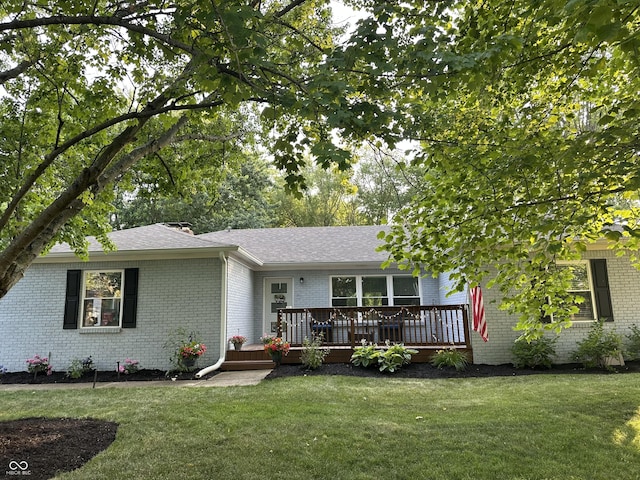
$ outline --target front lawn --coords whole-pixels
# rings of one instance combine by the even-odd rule
[[[266,478],[319,479],[637,479],[640,471],[640,374],[596,374],[592,375],[545,375],[444,380],[384,379],[321,376],[297,377],[264,381],[256,387],[200,388],[161,388],[57,390],[0,393],[0,420],[37,416],[58,417],[91,417],[120,423],[115,443],[79,470],[58,476],[62,479],[255,479]]]

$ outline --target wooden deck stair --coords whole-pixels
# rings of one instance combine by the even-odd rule
[[[221,366],[221,370],[228,371],[253,370],[273,369],[275,365],[264,351],[262,344],[247,344],[243,346],[241,351],[231,350],[227,350],[225,361]]]
[[[270,360],[241,360],[235,361],[225,360],[221,367],[221,370],[226,371],[256,370],[264,370],[273,369],[276,365]]]

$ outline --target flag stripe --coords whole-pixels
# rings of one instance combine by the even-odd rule
[[[488,337],[482,292],[480,286],[475,287],[471,288],[470,292],[472,305],[473,319],[473,329],[479,333],[485,342],[488,342]]]

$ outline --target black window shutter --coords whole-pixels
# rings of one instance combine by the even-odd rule
[[[542,306],[541,311],[541,321],[544,325],[545,324],[551,323],[552,319],[552,316],[550,315],[545,315],[544,313],[544,309]],[[549,303],[549,298],[546,298],[544,302],[544,304],[548,305]]]
[[[591,261],[591,269],[595,298],[596,302],[597,316],[596,320],[604,319],[606,321],[613,321],[613,315],[608,278],[606,260],[604,259],[595,259]]]
[[[66,293],[63,325],[63,329],[77,329],[80,303],[80,294],[82,270],[67,270]]]
[[[136,326],[137,305],[138,283],[138,268],[130,268],[125,270],[123,305],[123,313],[122,328],[135,328]]]

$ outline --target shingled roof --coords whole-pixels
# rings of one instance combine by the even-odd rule
[[[225,230],[196,236],[164,224],[155,224],[146,226],[110,232],[108,236],[118,249],[114,252],[105,253],[99,242],[93,237],[88,237],[90,259],[148,258],[155,257],[205,256],[216,255],[220,252],[234,252],[238,255],[261,267],[278,266],[296,266],[350,264],[379,264],[387,258],[386,253],[375,250],[381,244],[376,235],[387,227],[381,226],[310,227]],[[63,260],[73,256],[73,252],[67,244],[55,245],[41,261],[47,262]]]
[[[376,235],[387,228],[383,226],[341,226],[339,227],[308,227],[226,230],[199,235],[198,238],[218,243],[236,245],[256,258],[266,265],[325,264],[360,263],[380,263],[387,259],[387,253],[375,251],[381,242]]]
[[[187,252],[191,254],[201,254],[219,251],[236,250],[235,245],[223,245],[213,241],[204,239],[164,224],[151,225],[110,232],[108,236],[116,247],[116,251],[105,253],[100,243],[93,237],[88,237],[90,257],[101,257],[105,255],[114,259],[118,256],[132,257],[136,256],[162,255],[173,254],[178,256]],[[58,258],[66,258],[75,255],[68,244],[58,244],[52,248],[48,254],[40,260],[47,261],[52,261]]]

